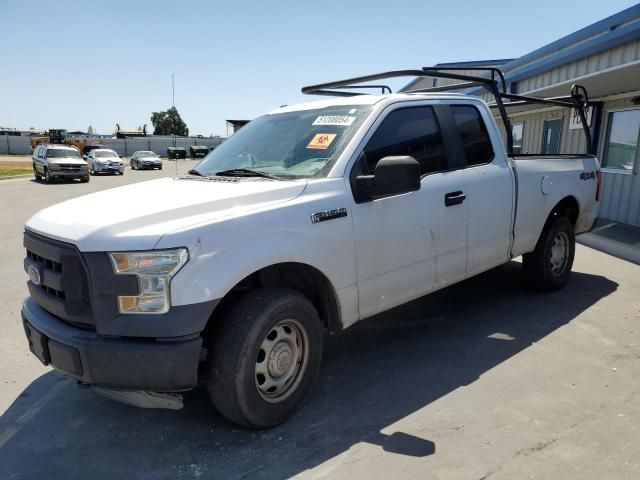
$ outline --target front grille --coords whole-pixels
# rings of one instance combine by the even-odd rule
[[[78,171],[82,169],[84,165],[74,164],[58,164],[58,166],[60,170],[69,171]]]
[[[28,232],[24,233],[24,243],[27,253],[24,263],[24,267],[28,274],[31,268],[34,278],[29,278],[28,285],[31,296],[41,307],[62,320],[68,323],[85,328],[93,328],[93,323],[88,279],[80,252],[72,245],[57,241]]]
[[[44,266],[45,271],[49,271],[53,273],[62,273],[62,264],[45,258],[27,250],[27,258],[32,260],[37,263]],[[62,290],[58,290],[47,285],[42,284],[38,285],[44,292],[57,297],[64,301],[66,297],[64,292]]]

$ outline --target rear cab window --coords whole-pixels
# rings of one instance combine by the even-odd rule
[[[472,105],[450,105],[450,110],[460,138],[462,149],[466,158],[466,163],[467,167],[471,167],[491,163],[495,155],[491,141],[484,121],[478,109]]]

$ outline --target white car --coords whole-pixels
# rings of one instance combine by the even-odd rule
[[[132,170],[145,169],[162,169],[162,162],[159,156],[155,152],[151,151],[137,151],[133,153],[130,159],[130,165]]]
[[[124,164],[116,152],[110,149],[93,149],[87,154],[85,158],[89,167],[89,171],[92,176],[100,173],[110,173],[123,175],[124,171]]]
[[[524,273],[534,286],[548,291],[562,287],[570,275],[575,249],[574,234],[591,229],[598,207],[600,168],[594,155],[518,156],[509,155],[488,105],[480,98],[448,93],[405,93],[342,98],[282,107],[252,121],[209,154],[187,175],[133,184],[73,199],[35,214],[27,223],[24,240],[30,296],[23,305],[22,314],[31,350],[43,362],[122,401],[145,406],[179,402],[177,393],[203,383],[218,410],[233,421],[250,428],[268,428],[284,421],[304,400],[319,370],[323,347],[323,329],[335,334],[361,320],[523,256]]]
[[[84,183],[89,182],[89,176],[87,163],[82,158],[79,152],[75,147],[63,145],[51,144],[39,144],[34,150],[32,158],[32,163],[35,180],[50,183],[58,179],[79,179]]]

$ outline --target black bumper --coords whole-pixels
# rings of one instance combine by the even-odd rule
[[[202,338],[198,335],[187,340],[112,338],[100,337],[96,332],[73,327],[59,320],[39,306],[33,299],[29,298],[23,304],[22,317],[30,349],[45,365],[49,365],[85,383],[111,388],[168,392],[183,391],[194,387],[197,382],[197,372],[202,346]]]

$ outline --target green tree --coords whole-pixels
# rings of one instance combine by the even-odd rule
[[[171,107],[166,111],[156,112],[152,112],[151,121],[154,127],[154,135],[169,135],[188,136],[189,131],[184,121],[183,121],[175,107]]]

